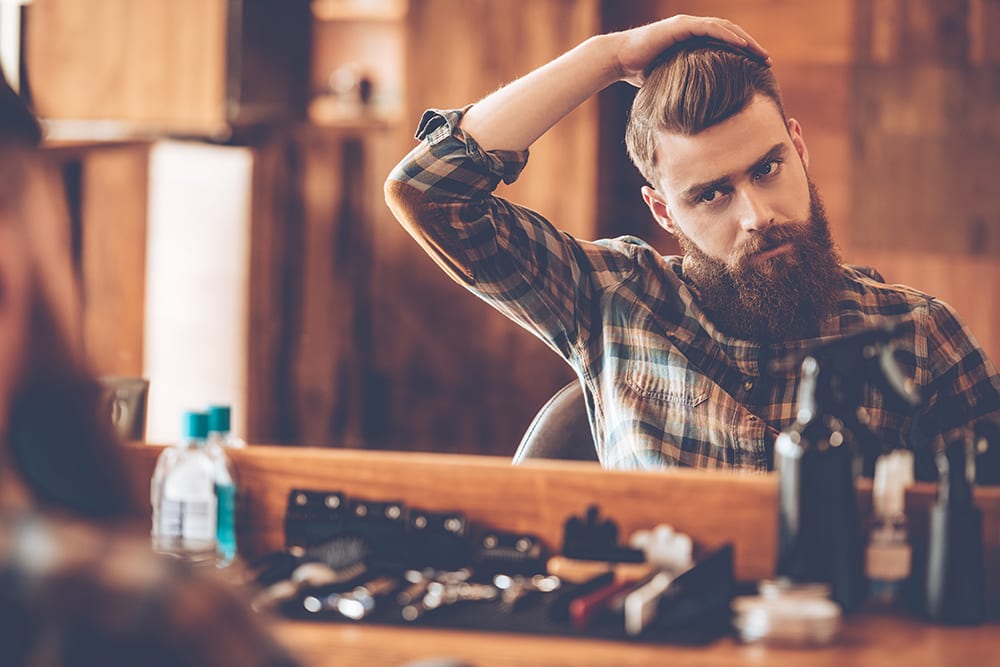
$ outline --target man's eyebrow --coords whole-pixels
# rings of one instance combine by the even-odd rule
[[[751,174],[757,170],[762,165],[773,160],[784,157],[788,146],[783,142],[779,142],[774,145],[749,167],[747,168],[746,173]]]
[[[684,190],[681,194],[682,199],[689,203],[696,203],[703,193],[711,192],[712,190],[721,189],[730,184],[732,179],[728,176],[724,176],[715,180],[694,185]]]
[[[732,180],[731,176],[724,176],[714,180],[693,185],[684,190],[680,195],[684,200],[690,203],[694,203],[700,198],[703,193],[722,188],[731,184]],[[767,162],[782,157],[788,148],[784,142],[779,142],[770,148],[757,159],[746,169],[746,173],[751,174],[757,170],[761,165]]]

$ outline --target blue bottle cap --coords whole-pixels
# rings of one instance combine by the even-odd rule
[[[182,431],[185,437],[191,439],[203,439],[207,438],[208,432],[208,414],[204,412],[192,411],[188,411],[184,413],[182,423]]]
[[[208,408],[208,432],[228,433],[231,428],[231,408],[227,405],[213,405]]]

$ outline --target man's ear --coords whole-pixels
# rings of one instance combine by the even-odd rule
[[[787,122],[788,133],[796,150],[799,155],[804,167],[808,170],[809,164],[809,153],[803,137],[802,128],[798,121],[791,117]]]
[[[647,185],[642,187],[641,191],[644,202],[646,203],[657,223],[672,236],[676,229],[670,213],[669,208],[661,195],[653,188]]]

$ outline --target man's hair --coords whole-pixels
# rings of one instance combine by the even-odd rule
[[[6,147],[11,145],[34,148],[38,146],[41,140],[42,134],[38,121],[22,99],[10,86],[0,70],[0,146]]]
[[[26,157],[41,143],[42,133],[39,123],[24,101],[9,85],[0,70],[0,211],[18,203],[24,184],[24,171],[22,165]]]
[[[720,42],[697,38],[680,43],[661,54],[649,69],[645,81],[634,99],[626,129],[626,145],[630,158],[643,176],[651,184],[656,185],[657,137],[660,132],[694,135],[727,119],[746,109],[756,94],[762,94],[773,100],[784,118],[784,112],[777,80],[770,68],[761,61]]]
[[[127,515],[132,506],[127,469],[102,396],[102,388],[76,353],[58,319],[45,287],[46,266],[35,266],[31,286],[27,344],[22,353],[24,368],[9,402],[6,432],[0,434],[0,447],[6,447],[10,455],[2,457],[12,463],[37,503],[46,508],[57,508],[93,518],[112,519]],[[39,238],[31,230],[56,222],[36,219],[20,195],[29,171],[36,166],[42,134],[38,121],[23,100],[13,91],[0,74],[0,212],[13,215],[0,215],[0,224],[16,225],[25,238],[25,247],[30,251]]]

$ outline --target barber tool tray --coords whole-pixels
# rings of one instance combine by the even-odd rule
[[[276,610],[287,617],[306,620],[448,628],[702,645],[730,632],[730,606],[736,591],[731,546],[695,557],[690,539],[664,526],[632,536],[631,547],[619,546],[614,521],[598,519],[596,506],[584,516],[567,519],[561,554],[549,555],[541,538],[530,533],[509,533],[470,523],[462,512],[431,512],[396,501],[351,498],[339,492],[295,489],[290,492],[285,520],[286,551],[269,555],[254,565],[260,590],[254,601],[255,608]]]

